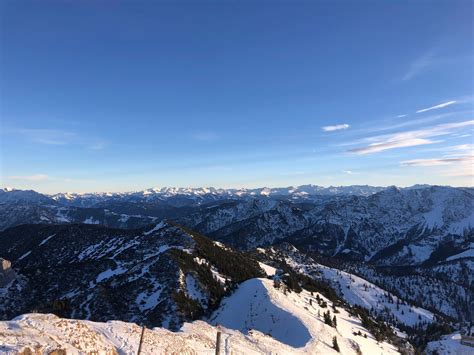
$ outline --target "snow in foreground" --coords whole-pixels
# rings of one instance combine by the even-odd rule
[[[332,302],[320,294],[318,296],[327,303],[329,307],[321,308],[316,300],[316,295],[304,290],[300,293],[290,292],[285,293],[282,289],[274,288],[272,280],[264,279],[251,279],[241,284],[237,291],[230,297],[223,300],[221,306],[211,318],[211,323],[240,331],[245,334],[251,334],[256,330],[264,334],[268,334],[286,346],[284,352],[316,354],[325,354],[336,353],[332,348],[332,338],[336,337],[342,353],[357,353],[358,349],[364,354],[389,354],[398,352],[393,346],[387,343],[378,343],[373,337],[362,325],[359,319],[351,316],[343,308],[338,308],[338,313],[333,313]],[[329,310],[337,319],[337,329],[324,323],[323,313]],[[368,337],[353,335],[360,331]]]
[[[332,348],[332,339],[336,336],[342,354],[356,354],[359,350],[364,354],[397,354],[396,348],[387,343],[379,343],[362,327],[361,322],[342,309],[337,314],[337,329],[325,324],[323,320],[323,311],[332,310],[330,302],[320,295],[321,299],[327,301],[329,307],[321,309],[315,299],[317,295],[304,291],[298,294],[273,288],[273,281],[266,279],[252,279],[242,283],[235,293],[223,301],[222,305],[211,318],[212,325],[203,321],[184,324],[180,332],[172,332],[162,328],[146,329],[142,354],[214,354],[217,329],[222,331],[222,354],[337,354]],[[135,324],[118,321],[110,321],[106,323],[62,319],[50,314],[27,314],[10,321],[0,322],[0,354],[16,354],[29,348],[40,353],[48,353],[54,350],[65,349],[69,355],[96,351],[102,354],[136,354],[141,328]],[[353,335],[359,331],[368,336]]]

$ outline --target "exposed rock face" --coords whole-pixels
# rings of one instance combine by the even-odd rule
[[[11,262],[5,259],[1,258],[0,259],[0,287],[3,287],[9,283],[17,276],[11,267]]]

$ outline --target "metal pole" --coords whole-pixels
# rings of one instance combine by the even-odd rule
[[[217,331],[216,342],[216,346],[215,355],[220,355],[221,339],[221,332],[219,331]]]
[[[142,326],[142,329],[140,339],[137,355],[140,355],[141,353],[142,346],[145,330],[145,326]]]

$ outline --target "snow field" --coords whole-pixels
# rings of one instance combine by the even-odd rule
[[[337,314],[337,329],[324,323],[322,313],[329,310],[333,313],[330,302],[319,294],[320,298],[328,303],[328,308],[320,308],[316,301],[316,296],[304,291],[298,294],[274,288],[273,281],[266,279],[250,279],[240,285],[234,294],[225,299],[220,307],[210,319],[210,324],[203,321],[185,323],[179,332],[172,332],[162,328],[146,329],[143,346],[143,354],[214,354],[216,334],[219,329],[222,333],[222,354],[337,354],[332,347],[332,338],[336,337],[342,354],[356,354],[359,349],[364,354],[398,354],[397,350],[389,343],[378,343],[362,326],[360,320],[352,317],[341,308]],[[106,323],[62,319],[50,314],[27,314],[10,321],[0,322],[0,353],[5,354],[15,354],[28,348],[47,353],[56,349],[65,349],[68,354],[79,354],[96,351],[102,354],[135,354],[137,350],[141,329],[138,325],[119,321],[110,321]],[[367,338],[352,334],[359,331],[367,335]]]

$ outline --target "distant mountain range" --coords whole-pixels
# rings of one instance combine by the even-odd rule
[[[259,321],[265,315],[275,317],[275,313],[265,311],[260,299],[247,303],[251,308],[241,323],[233,323],[232,316],[221,303],[226,296],[232,298],[245,283],[245,294],[273,294],[267,282],[255,281],[267,277],[272,278],[276,288],[281,281],[291,291],[316,291],[365,321],[364,326],[374,337],[402,344],[383,330],[383,337],[376,329],[385,329],[383,324],[404,333],[416,346],[433,339],[424,335],[450,331],[445,326],[449,321],[466,322],[474,320],[474,188],[420,185],[407,188],[358,186],[328,188],[307,185],[298,187],[269,189],[191,189],[163,188],[130,193],[62,194],[50,196],[31,191],[0,189],[0,319],[9,319],[23,313],[50,312],[61,316],[102,321],[117,319],[177,330],[183,324],[196,319],[215,320],[241,332],[245,324],[263,332],[271,331],[277,340],[279,330]],[[234,310],[234,301],[228,300],[224,304]],[[290,298],[308,308],[301,298]]]
[[[47,195],[30,190],[21,190],[6,188],[0,189],[0,230],[13,226],[28,223],[78,223],[99,224],[112,227],[125,228],[138,228],[154,222],[158,219],[173,218],[181,217],[200,210],[213,203],[259,199],[278,199],[294,201],[319,199],[348,194],[356,194],[367,195],[378,191],[383,188],[366,186],[333,187],[325,188],[313,185],[306,185],[301,187],[248,189],[183,188],[155,188],[137,192],[121,193],[88,193],[84,194],[66,193]]]
[[[148,202],[158,200],[165,200],[177,207],[186,204],[226,199],[265,197],[299,199],[310,199],[315,196],[336,195],[362,195],[366,196],[383,190],[385,187],[376,187],[364,185],[345,186],[335,187],[324,187],[316,185],[302,185],[297,187],[267,188],[267,187],[251,189],[244,188],[240,189],[225,189],[209,187],[207,188],[177,188],[173,187],[153,188],[137,192],[117,193],[86,193],[82,194],[70,193],[61,193],[50,196],[53,199],[63,204],[84,207],[90,207],[96,204],[104,201],[141,202]]]
[[[416,186],[408,188],[356,186],[337,188],[323,188],[311,185],[294,188],[242,190],[194,189],[163,188],[125,194],[45,195],[32,191],[0,189],[0,230],[16,225],[36,223],[46,224],[65,223],[99,224],[109,227],[130,229],[143,227],[166,219],[170,219],[238,249],[247,250],[284,241],[289,242],[307,252],[316,252],[328,256],[337,256],[347,259],[368,261],[381,265],[410,265],[433,264],[460,255],[469,256],[474,233],[474,189],[437,186]]]

